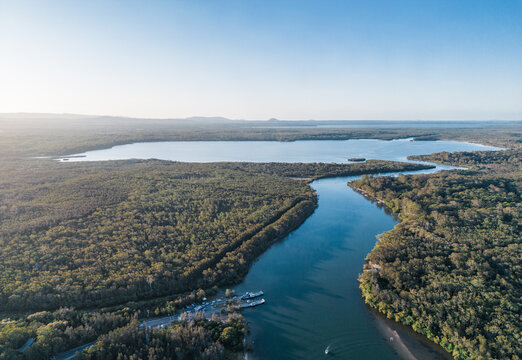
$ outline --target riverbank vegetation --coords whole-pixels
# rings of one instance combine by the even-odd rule
[[[232,315],[224,319],[218,317],[208,320],[201,316],[194,319],[181,322],[164,329],[140,329],[135,321],[124,327],[119,328],[101,337],[97,343],[82,354],[77,358],[83,360],[126,359],[181,359],[198,359],[205,360],[235,358],[233,355],[244,350],[243,345],[246,329],[246,323],[241,315]]]
[[[22,319],[14,320],[5,319],[0,322],[0,359],[11,360],[22,359],[41,360],[48,359],[53,355],[96,340],[99,336],[117,328],[130,324],[133,318],[125,315],[126,314],[90,312],[81,313],[71,308],[62,308],[53,312],[44,311],[33,313]]]
[[[418,160],[433,161],[471,167],[470,171],[455,171],[424,175],[393,177],[363,177],[349,185],[385,203],[390,209],[398,214],[402,221],[392,231],[382,234],[379,241],[367,258],[367,264],[361,278],[361,290],[366,302],[390,318],[408,325],[444,347],[457,359],[518,359],[522,357],[520,346],[522,338],[520,323],[522,276],[520,261],[522,254],[521,232],[522,194],[522,152],[519,146],[500,152],[443,153],[412,157]]]
[[[152,329],[140,326],[136,316],[120,313],[80,313],[70,308],[63,308],[54,312],[38,312],[27,317],[25,327],[20,327],[20,321],[3,321],[0,336],[0,359],[13,360],[46,360],[54,355],[85,344],[90,344],[84,351],[78,351],[78,359],[185,359],[189,358],[210,359],[225,359],[236,353],[244,350],[244,340],[246,333],[246,322],[241,315],[232,313],[225,317],[215,315],[208,320],[198,313],[194,318],[178,321],[168,328]]]

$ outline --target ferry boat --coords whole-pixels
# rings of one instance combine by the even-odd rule
[[[253,307],[259,305],[263,304],[265,303],[265,299],[263,298],[258,300],[252,301],[247,301],[241,304],[240,307],[243,308]]]
[[[247,292],[244,294],[240,296],[241,301],[242,300],[246,300],[251,299],[261,296],[265,295],[263,291],[259,291],[257,292]]]

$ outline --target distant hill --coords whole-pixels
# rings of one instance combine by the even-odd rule
[[[212,117],[196,116],[185,118],[137,118],[121,116],[75,114],[27,113],[0,113],[0,131],[5,131],[17,129],[46,130],[52,129],[69,130],[108,130],[115,129],[142,130],[154,128],[172,129],[192,127],[196,129],[209,126],[218,128],[256,128],[265,130],[269,128],[277,129],[292,128],[308,129],[333,128],[361,129],[368,128],[378,129],[425,128],[470,128],[492,126],[521,125],[522,121],[426,121],[368,120],[281,120],[274,118],[266,120],[236,120],[218,116]]]

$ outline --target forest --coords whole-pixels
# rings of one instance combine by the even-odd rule
[[[137,165],[115,173],[105,172],[100,176],[90,175],[65,182],[51,189],[45,188],[40,192],[11,189],[14,199],[4,197],[2,213],[0,304],[4,310],[31,310],[54,309],[64,306],[89,307],[111,305],[216,285],[216,279],[223,283],[235,281],[237,269],[228,263],[242,264],[244,255],[238,254],[231,259],[229,253],[254,236],[277,227],[282,234],[312,212],[315,206],[315,196],[305,183],[297,184],[293,180],[226,170],[219,168],[151,163]],[[257,246],[271,238],[259,239]]]
[[[521,307],[522,271],[521,215],[522,211],[522,148],[514,147],[505,151],[495,152],[441,153],[412,157],[417,160],[430,161],[468,167],[469,171],[454,171],[423,175],[392,177],[378,177],[364,176],[348,185],[372,198],[382,201],[403,220],[393,230],[381,235],[377,244],[367,258],[367,263],[360,278],[362,295],[368,305],[377,309],[388,317],[409,326],[441,345],[457,359],[520,359],[522,355],[520,345],[522,338],[520,322]]]
[[[116,162],[115,166],[90,164],[51,164],[36,177],[23,176],[23,170],[13,171],[1,177],[0,238],[0,305],[5,311],[52,310],[64,306],[86,307],[105,306],[237,282],[246,271],[251,261],[274,241],[299,225],[316,207],[316,196],[306,182],[288,177],[314,178],[320,176],[414,169],[420,165],[379,162],[349,165],[301,164],[190,164],[155,161]]]
[[[282,164],[246,163],[189,164],[154,160],[93,163],[59,163],[49,159],[20,159],[15,162],[4,160],[0,181],[0,305],[3,319],[0,325],[0,358],[9,359],[15,354],[27,359],[47,358],[51,355],[95,340],[101,335],[148,316],[168,315],[214,291],[215,287],[236,283],[245,275],[251,263],[270,245],[300,225],[315,210],[317,198],[307,182],[318,177],[419,169],[431,166],[380,161],[352,164]],[[21,354],[17,352],[29,338],[36,341]],[[175,341],[163,333],[161,341]]]
[[[244,349],[244,340],[247,329],[245,321],[241,315],[232,313],[223,317],[215,314],[208,321],[201,313],[196,313],[194,318],[181,320],[166,328],[153,329],[140,327],[136,315],[105,313],[80,313],[70,308],[62,308],[54,312],[43,311],[29,315],[25,320],[26,327],[20,326],[20,322],[10,321],[3,321],[0,336],[0,359],[13,360],[46,360],[59,353],[87,343],[94,344],[79,354],[75,358],[84,359],[225,359],[231,358],[236,353]],[[22,351],[18,350],[23,347],[27,338],[35,339],[33,343]]]
[[[128,360],[137,359],[151,360],[170,359],[189,359],[210,360],[228,358],[238,358],[233,356],[234,352],[243,350],[243,340],[246,327],[245,321],[241,315],[231,315],[224,319],[216,316],[210,320],[206,320],[201,316],[195,319],[182,322],[165,329],[155,329],[143,330],[139,329],[135,321],[124,327],[119,328],[101,337],[97,343],[79,356],[77,358],[81,360],[93,360],[116,359]]]

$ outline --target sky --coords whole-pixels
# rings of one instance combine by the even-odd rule
[[[163,118],[178,118],[194,116],[221,116],[234,119],[337,120],[493,120],[522,120],[522,0],[451,0],[443,1],[421,0],[313,0],[198,0],[176,1],[91,0],[87,1],[0,0],[0,112],[70,113]]]

